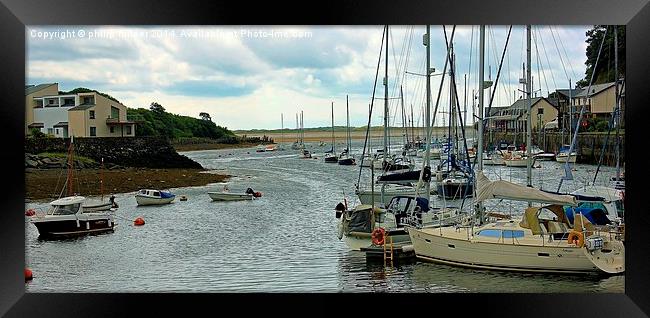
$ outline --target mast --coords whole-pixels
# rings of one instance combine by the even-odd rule
[[[334,125],[334,115],[333,102],[331,103],[332,111],[331,117],[332,121],[332,155],[335,155],[335,142]]]
[[[430,159],[431,137],[431,131],[430,126],[431,116],[430,111],[431,95],[430,78],[431,74],[430,63],[430,27],[428,24],[426,27],[426,36],[425,40],[426,52],[426,115],[426,121],[425,154],[425,159],[424,164],[425,168],[430,167]],[[430,182],[425,182],[425,197],[428,201],[430,198]]]
[[[526,91],[528,100],[527,115],[526,132],[527,130],[526,139],[527,167],[527,186],[532,188],[532,180],[531,182],[532,170],[531,145],[532,141],[531,116],[532,108],[531,87],[532,83],[531,78],[531,25],[527,25],[527,82],[526,80],[527,87]],[[532,202],[528,202],[528,206],[532,206]]]
[[[68,187],[67,185],[68,191],[68,196],[72,196],[73,194],[73,174],[74,166],[73,153],[74,155],[73,146],[73,136],[71,136],[69,149],[68,162],[68,173],[67,177]]]
[[[408,130],[407,125],[407,120],[406,111],[404,105],[403,92],[403,88],[401,84],[400,86],[400,98],[402,113],[402,122],[404,130],[405,140],[405,144],[407,149],[410,149],[409,140]]]
[[[619,131],[621,116],[620,110],[619,91],[618,85],[619,81],[618,68],[618,51],[617,26],[614,26],[615,65],[615,97],[616,105],[615,110],[616,118],[615,116],[616,124],[616,181],[620,181],[620,152]]]
[[[570,136],[572,135],[571,128],[572,130],[573,120],[573,113],[572,96],[571,79],[569,79],[569,132],[568,136]],[[562,140],[563,143],[563,137],[561,140]]]
[[[385,92],[384,115],[384,135],[383,162],[382,167],[385,168],[387,163],[388,147],[388,130],[389,132],[388,123],[389,125],[388,116],[388,42],[388,38],[389,34],[388,25],[386,27],[386,36],[385,47],[386,51],[385,60],[385,71],[384,84]]]
[[[350,156],[351,146],[351,142],[350,137],[351,139],[350,133],[349,114],[349,110],[348,95],[346,95],[346,106],[347,124],[347,149],[346,149],[348,156]]]
[[[481,173],[483,169],[483,120],[484,96],[484,62],[485,40],[485,25],[480,25],[480,50],[479,73],[479,93],[478,116],[478,153],[477,152],[478,160],[478,169]],[[477,205],[477,212],[479,220],[479,225],[483,224],[483,206],[480,201]]]

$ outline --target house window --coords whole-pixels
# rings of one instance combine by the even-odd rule
[[[58,135],[59,133],[59,129],[57,129],[59,128],[55,129],[55,134]]]
[[[87,97],[83,97],[83,104],[94,104],[94,97],[92,96],[85,96]]]
[[[112,106],[111,107],[111,118],[115,119],[119,119],[119,108]]]
[[[110,133],[114,133],[114,128],[112,125],[110,128]]]
[[[126,133],[127,135],[131,135],[132,129],[132,127],[130,126],[126,126]]]
[[[91,110],[90,112],[89,110],[89,118],[91,119],[95,119],[95,111]]]
[[[96,127],[90,127],[90,136],[96,136]]]

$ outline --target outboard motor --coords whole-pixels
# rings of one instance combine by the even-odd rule
[[[345,205],[341,202],[340,202],[336,205],[335,209],[336,213],[336,217],[337,219],[341,217],[342,214],[345,210]]]

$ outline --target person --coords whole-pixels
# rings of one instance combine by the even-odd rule
[[[115,201],[115,197],[116,196],[112,195],[111,196],[109,199],[112,208],[117,208],[119,207],[117,203]]]
[[[338,211],[345,211],[345,205],[341,202],[340,202],[336,205],[335,210]]]
[[[249,189],[248,187],[245,193],[248,194],[253,194],[255,193],[252,188],[249,187]]]

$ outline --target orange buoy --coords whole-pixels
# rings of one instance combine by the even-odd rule
[[[143,218],[141,217],[139,217],[134,220],[134,225],[137,226],[141,226],[145,224],[145,222]]]
[[[25,280],[26,282],[31,280],[33,279],[33,275],[32,271],[28,268],[25,268],[24,272],[25,278]]]

